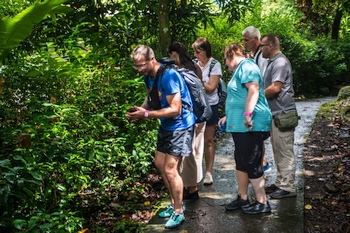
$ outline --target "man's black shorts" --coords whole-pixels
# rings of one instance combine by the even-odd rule
[[[158,133],[157,150],[163,153],[175,156],[188,156],[191,154],[192,146],[192,142],[194,131],[194,125],[193,125],[186,129],[172,131],[166,130],[161,127],[160,128]]]

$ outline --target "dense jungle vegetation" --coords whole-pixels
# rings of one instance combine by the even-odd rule
[[[166,48],[173,41],[185,42],[192,54],[191,44],[197,37],[207,37],[213,46],[213,56],[221,62],[225,45],[241,41],[241,32],[246,26],[254,25],[263,33],[277,33],[281,38],[282,50],[292,62],[295,88],[298,98],[304,98],[335,94],[340,86],[350,85],[350,3],[346,0],[287,0],[283,1],[261,0],[219,0],[215,1],[187,0],[46,0],[42,1],[26,0],[3,0],[0,9],[0,232],[85,232],[88,227],[91,232],[137,232],[143,229],[124,213],[140,213],[144,207],[152,208],[154,202],[147,202],[147,186],[139,183],[150,178],[146,175],[156,172],[152,164],[158,120],[150,120],[132,123],[125,118],[126,109],[133,105],[140,105],[146,93],[142,79],[132,67],[131,52],[138,44],[147,44],[154,48],[158,57],[167,56]],[[105,211],[109,208],[115,209],[112,223],[109,227],[89,222],[91,213]],[[226,71],[225,79],[229,80],[230,76]]]

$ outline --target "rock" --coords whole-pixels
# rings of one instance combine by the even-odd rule
[[[326,183],[325,186],[325,190],[328,192],[334,193],[338,192],[338,188],[334,186],[334,185],[330,183]]]
[[[350,86],[346,86],[342,88],[341,88],[338,93],[337,100],[340,101],[338,100],[343,100],[349,98],[350,98]]]

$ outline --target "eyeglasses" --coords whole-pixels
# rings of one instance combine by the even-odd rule
[[[269,46],[271,44],[260,44],[259,47]]]
[[[142,64],[138,65],[134,64],[133,66],[137,71],[139,68],[144,69],[146,67],[147,63]]]

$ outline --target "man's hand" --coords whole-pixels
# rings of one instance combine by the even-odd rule
[[[132,121],[136,121],[136,120],[145,118],[145,115],[146,109],[142,107],[135,106],[131,108],[127,111],[126,117]]]

